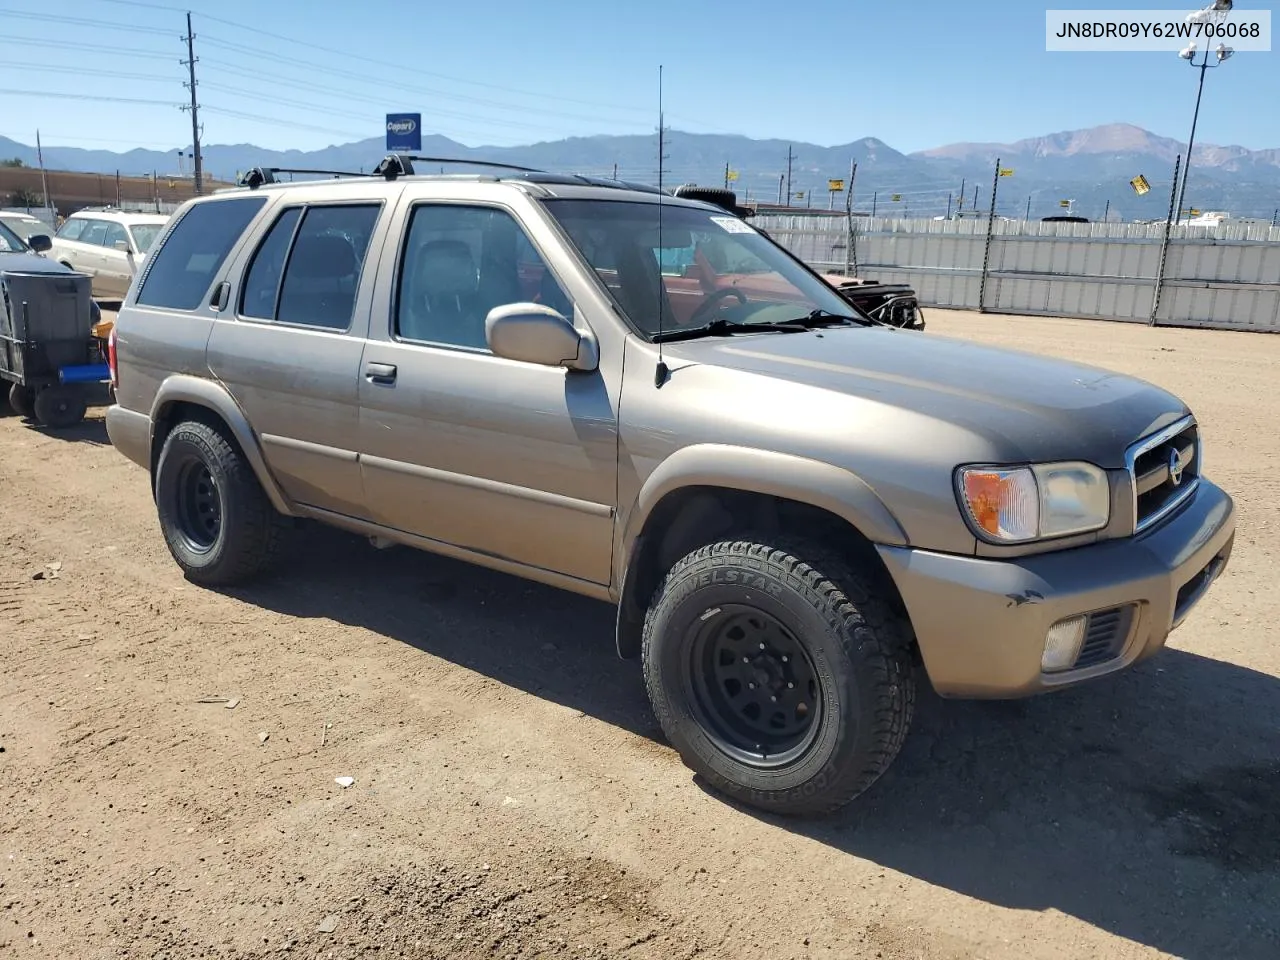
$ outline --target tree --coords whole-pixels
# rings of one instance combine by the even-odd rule
[[[27,208],[38,207],[43,204],[39,195],[28,189],[23,188],[13,191],[10,197],[10,205],[14,207],[23,207]]]
[[[0,161],[0,167],[9,168],[25,168],[26,166],[25,162],[19,158],[13,158]]]

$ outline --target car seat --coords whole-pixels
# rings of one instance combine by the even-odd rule
[[[487,347],[483,318],[479,308],[479,276],[476,263],[467,244],[459,240],[440,239],[423,244],[416,253],[405,299],[401,305],[399,331],[401,336],[408,339],[476,347]]]

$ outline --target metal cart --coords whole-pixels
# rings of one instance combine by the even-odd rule
[[[17,413],[51,428],[66,428],[82,422],[90,399],[105,391],[109,375],[104,342],[93,335],[98,312],[91,298],[91,277],[74,273],[28,272],[17,270],[0,273],[0,380],[8,382],[8,401]]]

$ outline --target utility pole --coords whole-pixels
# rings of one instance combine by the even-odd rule
[[[1167,265],[1167,257],[1175,216],[1177,209],[1179,190],[1179,176],[1183,156],[1179,155],[1175,162],[1173,185],[1168,216],[1165,223],[1160,255],[1157,267],[1152,308],[1148,322],[1149,326],[1156,326],[1158,322],[1158,314],[1161,302]]]
[[[973,203],[972,208],[976,213],[978,206],[979,187],[975,184],[975,190]]]
[[[845,276],[852,277],[856,266],[856,236],[853,211],[854,201],[854,186],[856,178],[857,168],[856,160],[851,160],[851,165],[846,197],[846,211],[847,225],[845,268]]]
[[[967,179],[962,178],[962,184],[959,196],[959,204],[957,210],[958,214],[963,212],[967,183]]]
[[[724,180],[724,188],[727,189],[729,188],[729,181],[730,165],[727,161],[725,165]]]
[[[39,130],[37,130],[37,151],[41,174],[42,190],[45,209],[51,212],[51,227],[56,230],[57,226],[57,221],[56,213],[50,200],[48,188],[47,177],[43,159],[41,140]]]
[[[876,218],[877,209],[878,191],[873,191],[873,195],[872,218]]]
[[[187,46],[188,59],[182,62],[188,67],[189,77],[188,88],[190,92],[190,103],[189,108],[191,113],[194,162],[193,182],[195,195],[201,195],[203,187],[203,168],[200,141],[200,128],[198,118],[197,84],[195,70],[196,58],[194,54],[194,38],[190,11],[186,15],[188,31],[184,39]]]
[[[785,174],[780,174],[778,193],[778,205],[781,206],[783,202],[783,194],[785,183]],[[787,205],[790,205],[788,197]]]
[[[1104,212],[1103,223],[1109,222],[1110,201],[1109,198],[1106,202],[1106,206]]]
[[[793,153],[792,148],[789,144],[788,151],[786,181],[786,205],[791,207],[792,187],[792,173]]]
[[[612,179],[616,181],[618,173],[618,164],[615,162],[613,165],[613,175]]]
[[[990,212],[988,220],[984,258],[980,283],[978,307],[978,313],[986,313],[985,300],[994,230],[994,222],[997,206],[998,185],[1000,177],[1001,161],[997,158],[995,168]]]

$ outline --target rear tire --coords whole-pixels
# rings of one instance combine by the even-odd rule
[[[85,398],[81,389],[65,386],[51,386],[38,391],[35,395],[32,407],[33,416],[36,421],[53,429],[63,429],[71,427],[83,421],[87,408]]]
[[[673,566],[649,609],[644,628],[643,657],[646,686],[660,725],[687,765],[718,790],[743,803],[766,811],[799,816],[827,815],[849,803],[881,777],[901,749],[913,716],[916,691],[909,624],[880,594],[871,579],[817,547],[802,544],[786,549],[748,541],[718,543],[692,552]]]
[[[10,387],[8,393],[9,404],[15,413],[24,418],[29,419],[34,419],[34,394],[31,389],[15,382]]]
[[[162,531],[169,549],[189,581],[205,586],[224,587],[247,581],[267,570],[277,555],[285,526],[283,517],[272,506],[253,471],[237,448],[218,429],[197,420],[179,423],[167,436],[157,464],[155,481],[157,508]]]

